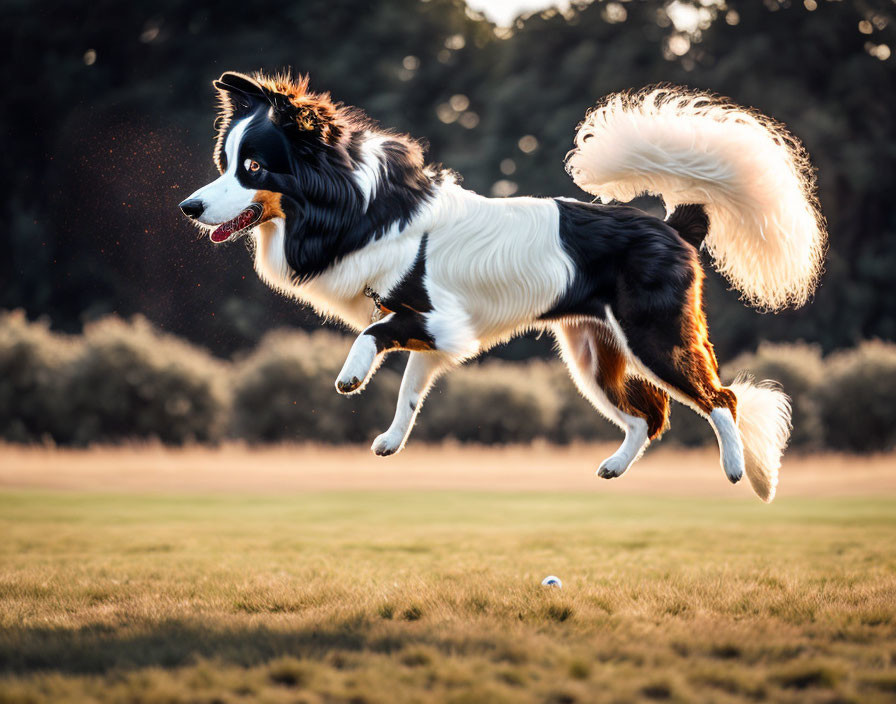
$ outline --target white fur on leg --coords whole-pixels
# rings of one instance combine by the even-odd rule
[[[624,441],[613,455],[602,462],[597,472],[600,477],[607,479],[618,477],[625,473],[630,466],[643,454],[649,443],[647,422],[642,418],[631,416],[617,409],[618,413],[625,419],[626,425]]]
[[[402,380],[394,418],[388,430],[377,437],[373,443],[371,448],[374,453],[381,456],[393,455],[403,449],[425,396],[440,369],[445,365],[446,361],[442,355],[432,352],[411,352]]]
[[[742,442],[731,412],[726,408],[715,408],[710,414],[709,419],[718,439],[721,455],[721,465],[731,483],[737,483],[744,475],[744,454]]]
[[[643,454],[649,444],[647,423],[644,419],[628,415],[612,404],[596,380],[599,371],[595,340],[600,331],[595,322],[589,323],[557,326],[554,331],[562,356],[577,387],[588,401],[602,414],[625,431],[625,437],[619,449],[599,466],[598,476],[609,479],[620,476]]]
[[[337,377],[336,384],[337,392],[344,394],[350,394],[361,390],[374,370],[374,365],[377,355],[377,349],[375,339],[370,335],[361,333],[356,339],[352,346],[342,369]]]
[[[738,425],[744,448],[746,474],[756,494],[765,502],[771,502],[775,495],[782,455],[789,438],[791,427],[791,412],[790,401],[775,382],[767,380],[756,383],[750,376],[741,375],[729,388],[736,394],[738,405]]]

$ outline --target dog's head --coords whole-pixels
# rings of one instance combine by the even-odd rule
[[[271,219],[282,223],[284,258],[297,282],[315,276],[345,256],[366,246],[395,226],[404,227],[431,196],[441,176],[426,169],[421,144],[407,136],[381,129],[360,110],[332,102],[328,94],[310,93],[307,78],[251,76],[228,72],[215,82],[221,106],[214,159],[222,176],[194,193],[179,205],[183,212],[206,231],[215,243],[233,240]]]
[[[217,122],[218,131],[214,160],[222,176],[196,191],[179,205],[185,215],[209,230],[211,241],[220,243],[237,238],[263,222],[286,215],[291,207],[284,194],[296,192],[296,159],[312,162],[340,142],[343,128],[338,117],[338,108],[328,96],[308,92],[308,78],[293,80],[288,76],[266,77],[260,74],[252,76],[227,71],[214,84],[220,98],[220,112]]]

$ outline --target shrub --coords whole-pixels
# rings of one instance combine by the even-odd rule
[[[63,408],[65,416],[60,432],[62,439],[81,445],[101,441],[116,441],[135,438],[156,438],[166,443],[181,444],[190,441],[213,441],[219,438],[225,426],[226,400],[224,385],[228,367],[204,352],[174,337],[162,334],[140,316],[128,322],[112,317],[86,327],[79,353],[67,367]]]
[[[166,443],[214,442],[227,433],[254,442],[304,440],[337,444],[367,442],[388,427],[395,409],[403,355],[392,355],[362,394],[346,397],[335,392],[334,381],[351,346],[351,338],[328,332],[275,332],[267,335],[250,355],[232,364],[218,361],[203,351],[158,331],[139,316],[128,323],[113,317],[87,327],[82,337],[68,337],[52,333],[45,322],[29,323],[22,312],[0,313],[0,439],[17,442],[53,441],[83,444],[155,437]],[[508,363],[494,360],[455,369],[437,384],[413,432],[417,441],[439,442],[447,438],[487,444],[525,442],[541,437],[556,442],[621,439],[621,432],[600,416],[576,389],[561,362]],[[741,370],[778,381],[792,398],[794,421],[792,445],[855,451],[886,451],[896,446],[896,345],[872,341],[823,360],[818,349],[809,345],[761,345],[755,353],[741,355],[721,369],[723,382],[730,383]],[[709,424],[689,410],[674,403],[668,439],[688,446],[715,442]]]
[[[78,349],[76,340],[51,333],[46,323],[29,323],[21,310],[8,313],[0,313],[0,437],[7,441],[20,442],[44,441],[59,435],[60,411],[59,404],[62,396],[63,369]]]
[[[366,442],[387,428],[391,421],[398,392],[399,376],[389,368],[381,369],[361,394],[342,396],[335,391],[334,383],[351,345],[351,339],[322,330],[314,333],[275,331],[264,337],[254,352],[238,364],[234,382],[232,433],[253,442],[305,440],[329,443]]]
[[[831,355],[826,361],[826,374],[823,384],[818,385],[814,396],[818,404],[826,445],[834,449],[859,452],[886,451],[896,446],[896,345],[877,341],[863,343],[856,349]]]
[[[791,446],[815,447],[821,444],[821,423],[815,396],[815,390],[824,377],[825,372],[820,350],[817,346],[802,344],[778,344],[762,343],[756,353],[740,355],[722,368],[723,382],[730,383],[742,370],[753,374],[757,380],[770,379],[779,382],[791,399],[793,415],[793,430],[790,442]]]
[[[557,411],[557,396],[550,381],[551,373],[549,365],[541,362],[508,364],[495,361],[456,369],[438,383],[424,407],[414,433],[415,438],[435,442],[451,437],[462,442],[500,443],[529,442],[538,437],[548,437],[553,430]]]

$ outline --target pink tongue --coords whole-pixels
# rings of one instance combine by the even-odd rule
[[[210,236],[212,241],[218,243],[222,242],[229,238],[231,231],[224,231],[224,224],[212,232]]]
[[[212,241],[218,243],[226,241],[231,235],[248,226],[255,220],[256,215],[256,211],[250,207],[243,211],[235,218],[221,225],[212,232],[210,236]]]

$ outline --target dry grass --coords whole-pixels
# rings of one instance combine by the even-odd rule
[[[891,492],[872,498],[782,497],[769,507],[753,500],[563,492],[397,489],[386,491],[298,491],[275,487],[279,493],[179,492],[164,484],[165,493],[6,488],[0,500],[0,701],[331,702],[493,702],[684,701],[883,702],[896,700],[896,499]],[[550,572],[564,579],[563,591],[541,589],[538,583]],[[87,455],[56,455],[61,476],[72,459]]]

